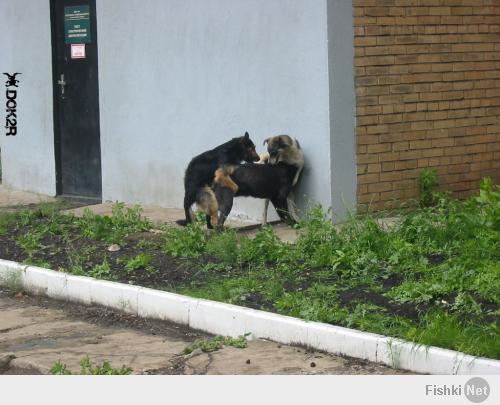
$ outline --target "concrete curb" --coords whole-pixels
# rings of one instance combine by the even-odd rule
[[[250,332],[254,338],[264,338],[285,344],[301,344],[331,353],[364,359],[398,368],[421,373],[440,374],[500,374],[500,361],[491,359],[475,357],[451,350],[418,345],[389,337],[321,323],[305,321],[295,318],[208,300],[191,298],[186,296],[135,286],[72,275],[0,259],[0,285],[21,289],[53,298],[87,304],[98,304],[141,316],[171,321],[214,334],[229,336],[238,336]]]

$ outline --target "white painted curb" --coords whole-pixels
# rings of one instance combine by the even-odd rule
[[[290,317],[213,301],[191,298],[186,296],[135,286],[72,275],[17,263],[0,259],[0,285],[22,288],[35,294],[41,294],[53,298],[87,304],[97,304],[121,310],[141,316],[171,321],[214,334],[229,336],[238,336],[250,332],[254,338],[264,338],[285,344],[301,344],[331,353],[350,356],[384,364],[397,368],[423,373],[438,374],[473,374],[477,375],[500,374],[500,361],[491,359],[475,357],[454,351],[435,347],[421,346],[400,340],[379,335],[316,322],[310,322]]]

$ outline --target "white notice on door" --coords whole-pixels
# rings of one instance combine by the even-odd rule
[[[85,50],[85,44],[71,44],[71,59],[77,59],[84,58],[86,57]]]

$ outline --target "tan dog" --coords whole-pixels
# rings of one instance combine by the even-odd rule
[[[296,186],[297,183],[304,166],[305,161],[303,152],[298,141],[294,138],[288,135],[279,135],[265,139],[263,143],[264,145],[267,143],[268,154],[261,154],[259,163],[276,164],[282,162],[297,168],[296,174],[292,182],[292,186]],[[298,216],[295,207],[293,191],[287,197],[288,209],[294,220],[298,220]],[[267,198],[265,201],[262,224],[267,224],[267,217],[269,201]]]

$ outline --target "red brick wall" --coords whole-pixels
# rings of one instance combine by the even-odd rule
[[[374,210],[394,206],[400,201],[418,197],[418,174],[424,168],[435,168],[439,174],[442,190],[452,190],[457,197],[462,198],[477,192],[480,178],[491,175],[496,183],[500,182],[500,0],[353,0],[355,43],[355,67],[357,106],[357,129],[358,203],[370,204]]]

